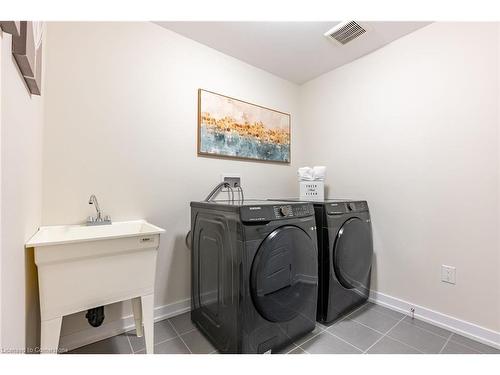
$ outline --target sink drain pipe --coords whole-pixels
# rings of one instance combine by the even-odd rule
[[[89,324],[94,327],[99,327],[103,322],[105,317],[104,312],[104,306],[100,306],[100,307],[93,308],[88,310],[85,317],[87,318]]]

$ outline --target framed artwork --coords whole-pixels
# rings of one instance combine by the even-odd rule
[[[202,156],[212,156],[272,162],[290,163],[290,144],[291,120],[289,114],[205,90],[199,88],[198,93],[198,154]]]

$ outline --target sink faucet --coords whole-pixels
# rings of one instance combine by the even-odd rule
[[[93,194],[92,194],[89,199],[89,204],[93,204],[95,207],[97,213],[96,217],[89,216],[86,223],[88,225],[104,225],[111,224],[111,218],[108,216],[102,217],[102,213],[99,206],[97,199],[97,197]]]

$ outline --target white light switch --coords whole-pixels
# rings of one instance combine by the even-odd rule
[[[452,266],[442,265],[441,270],[441,281],[444,282],[452,284],[456,284],[456,268]]]

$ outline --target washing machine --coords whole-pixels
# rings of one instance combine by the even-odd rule
[[[221,353],[262,353],[278,351],[315,328],[318,288],[317,241],[314,209],[312,203],[245,200],[244,202],[230,201],[191,202],[192,305],[191,320]]]
[[[362,200],[332,199],[313,202],[317,226],[318,254],[318,271],[319,279],[317,320],[322,323],[328,324],[342,317],[367,301],[369,297],[373,252],[373,247],[371,221],[369,209],[367,202]],[[297,199],[285,199],[282,201],[301,201]]]

